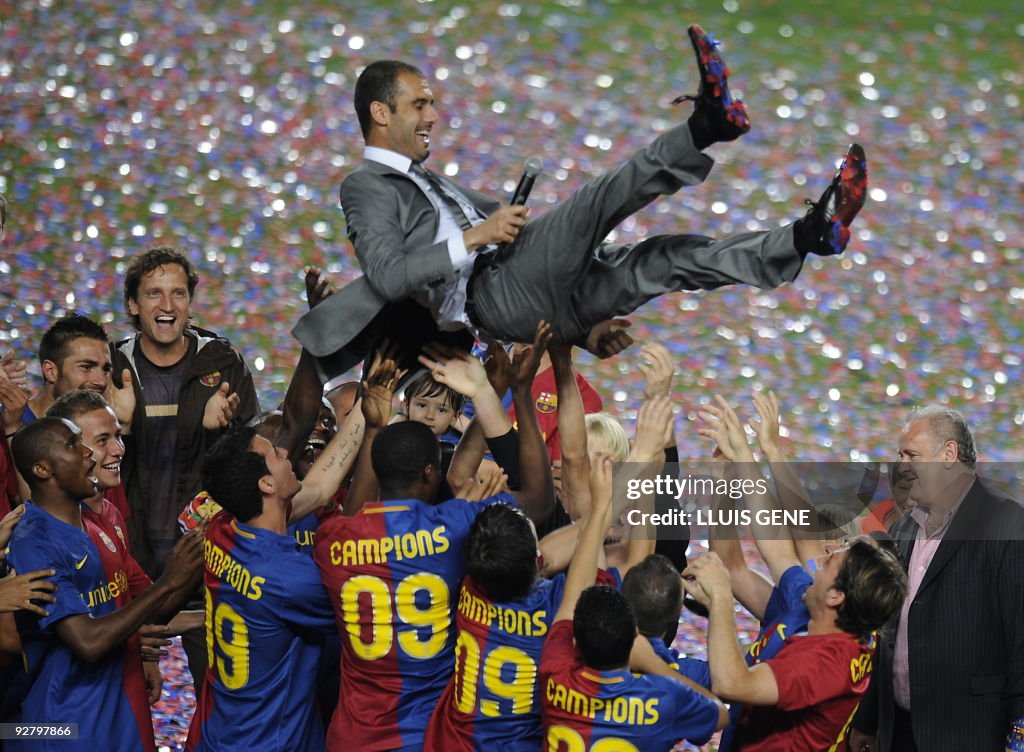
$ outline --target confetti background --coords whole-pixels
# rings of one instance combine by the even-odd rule
[[[688,115],[688,106],[669,107],[674,96],[697,91],[686,25],[696,21],[723,40],[735,93],[745,98],[755,129],[738,142],[713,148],[718,165],[706,184],[662,200],[618,228],[617,241],[680,230],[717,235],[776,226],[801,216],[803,198],[818,198],[850,140],[865,145],[873,188],[844,257],[810,260],[795,284],[773,292],[739,289],[667,296],[634,315],[634,336],[664,343],[678,358],[679,440],[683,457],[707,452],[687,419],[717,391],[749,408],[749,391],[770,386],[781,396],[794,455],[807,460],[884,458],[893,453],[894,428],[909,405],[936,400],[963,409],[975,427],[984,460],[1024,459],[1022,372],[1022,117],[1024,12],[1019,1],[861,3],[850,0],[551,2],[389,0],[319,3],[185,1],[60,3],[0,2],[0,188],[11,204],[7,235],[0,245],[0,340],[32,360],[38,337],[52,319],[73,308],[96,315],[119,337],[128,333],[119,294],[125,258],[153,245],[176,244],[200,267],[202,278],[194,308],[197,323],[226,335],[246,354],[265,404],[281,398],[298,352],[288,331],[303,309],[301,271],[306,263],[322,265],[338,285],[359,274],[336,203],[338,181],[360,158],[362,147],[350,96],[360,65],[385,56],[409,59],[428,72],[444,123],[434,131],[431,165],[471,187],[508,196],[528,155],[541,156],[547,167],[530,201],[538,214]],[[580,361],[614,413],[631,422],[642,383],[634,353],[609,362]]]

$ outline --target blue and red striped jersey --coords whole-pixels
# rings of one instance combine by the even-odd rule
[[[776,657],[792,636],[806,632],[810,616],[801,598],[813,582],[813,578],[802,566],[794,565],[785,571],[771,594],[762,621],[762,627],[756,640],[747,648],[744,657],[749,667]],[[735,752],[738,748],[736,737],[748,706],[737,702],[729,706],[729,723],[723,731],[720,744],[720,752]]]
[[[127,587],[119,588],[114,599],[118,609],[124,608],[153,583],[129,552],[123,516],[114,504],[103,498],[100,513],[95,512],[86,504],[82,503],[82,518],[85,530],[96,547],[108,582],[127,582]],[[155,750],[155,739],[138,634],[132,634],[126,644],[123,681],[125,692],[130,702],[144,747],[148,750]]]
[[[101,617],[116,612],[118,599],[129,587],[127,576],[120,568],[109,578],[98,549],[84,529],[67,524],[30,502],[12,536],[8,560],[18,573],[54,568],[57,603],[45,605],[49,613],[45,618],[23,610],[14,614],[23,645],[28,686],[19,712],[10,721],[18,723],[78,723],[78,739],[7,739],[5,749],[64,752],[72,750],[94,751],[99,739],[105,748],[123,750],[149,750],[153,745],[152,728],[147,739],[143,739],[124,685],[128,652],[125,645],[113,649],[94,663],[82,659],[57,636],[55,625],[63,619],[79,615]]]
[[[564,590],[565,574],[538,580],[525,598],[509,602],[493,602],[480,591],[469,577],[464,580],[459,595],[456,616],[457,630],[455,672],[433,714],[426,734],[424,750],[428,752],[485,752],[499,748],[508,752],[539,749],[542,741],[541,712],[537,678],[541,652]]]
[[[667,677],[638,675],[626,670],[597,671],[586,666],[574,645],[572,620],[564,619],[553,625],[543,651],[540,672],[545,748],[558,751],[591,749],[600,741],[605,748],[626,752],[667,752],[683,738],[698,744],[706,743],[716,729],[720,709],[715,702],[679,682]]]
[[[473,520],[487,504],[499,502],[515,504],[513,496],[502,494],[474,504],[456,498],[434,506],[413,499],[368,503],[353,517],[335,517],[325,521],[318,530],[314,556],[331,596],[342,638],[342,663],[341,702],[328,731],[329,750],[391,750],[420,747],[430,716],[451,675],[454,657],[453,609],[464,570],[464,546]]]
[[[312,751],[324,749],[324,731],[315,700],[315,681],[324,635],[335,633],[332,610],[316,567],[308,555],[302,553],[293,537],[243,524],[224,511],[211,520],[204,543],[207,640],[209,667],[189,733],[189,750]]]

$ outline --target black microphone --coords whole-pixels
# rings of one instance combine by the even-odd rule
[[[523,174],[513,194],[510,205],[524,205],[534,185],[536,179],[543,169],[543,163],[541,159],[537,157],[530,157],[525,161]]]

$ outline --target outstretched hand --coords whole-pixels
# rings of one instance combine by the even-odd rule
[[[634,339],[624,330],[631,326],[631,321],[624,319],[611,319],[600,322],[592,327],[586,339],[585,349],[601,359],[607,359],[621,352],[633,344]]]
[[[423,352],[418,358],[419,362],[429,370],[434,380],[445,385],[472,400],[484,389],[490,386],[487,373],[483,364],[479,359],[468,353],[434,342],[424,347]]]
[[[104,397],[113,410],[125,433],[129,432],[137,402],[132,379],[132,371],[126,367],[122,372],[122,385],[119,389],[111,378],[104,392]]]
[[[665,395],[660,395],[649,399],[645,399],[640,408],[637,419],[635,440],[632,455],[637,461],[647,462],[655,460],[663,456],[664,447],[668,444],[673,425],[672,401]]]
[[[5,434],[9,434],[15,431],[21,426],[24,412],[28,404],[28,396],[21,388],[7,378],[2,369],[0,369],[0,404],[4,409],[0,417]]]
[[[375,351],[373,360],[366,379],[362,381],[362,398],[361,409],[368,428],[381,428],[387,424],[391,416],[394,391],[407,371],[398,367],[398,359],[399,347],[395,344],[385,340]]]
[[[29,381],[27,361],[16,358],[14,349],[7,352],[0,361],[0,368],[4,373],[9,381],[13,383],[27,393],[31,393],[31,389]]]
[[[492,340],[488,345],[484,362],[484,367],[489,381],[497,396],[502,397],[508,389],[512,364],[507,351],[501,343]]]
[[[214,431],[227,427],[234,415],[240,403],[240,398],[237,393],[230,392],[230,383],[225,381],[220,386],[208,399],[204,410],[203,423],[203,429]]]
[[[730,574],[716,552],[709,552],[692,561],[682,573],[682,583],[685,591],[702,605],[706,607],[710,607],[711,600],[717,598],[725,598],[732,602],[732,588]]]
[[[747,443],[745,431],[736,414],[726,401],[720,395],[716,395],[714,399],[717,404],[704,406],[697,414],[707,427],[697,429],[699,434],[715,440],[726,459],[732,462],[753,462],[753,455]]]
[[[330,281],[321,277],[323,271],[319,268],[314,266],[306,266],[304,270],[304,278],[307,301],[309,308],[312,309],[328,297],[335,293],[335,289]]]
[[[514,389],[521,388],[530,389],[543,355],[551,341],[553,335],[550,325],[541,319],[536,327],[534,340],[531,346],[523,348],[515,354],[510,373],[510,386]]]
[[[643,357],[639,362],[638,367],[645,377],[644,394],[645,400],[657,396],[670,394],[672,379],[676,370],[669,351],[664,346],[658,343],[649,343],[642,347],[641,352]]]
[[[766,456],[770,456],[779,452],[781,448],[780,431],[780,410],[779,403],[773,391],[768,391],[767,396],[763,393],[754,392],[752,396],[754,405],[760,420],[756,422],[747,422],[757,437],[759,447]]]

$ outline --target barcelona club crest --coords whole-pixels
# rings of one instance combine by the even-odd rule
[[[116,553],[117,549],[113,541],[101,530],[99,530],[98,533],[105,546],[113,553]]]
[[[535,405],[537,413],[544,414],[551,414],[557,411],[558,407],[558,400],[557,395],[542,391],[537,398]]]
[[[215,371],[200,378],[199,381],[201,385],[212,388],[217,387],[221,381],[221,371]]]

